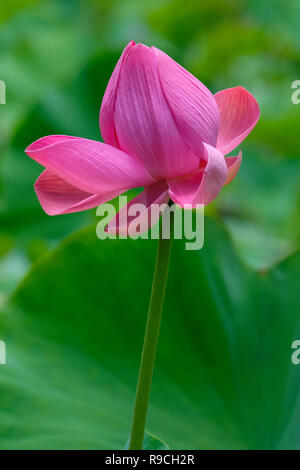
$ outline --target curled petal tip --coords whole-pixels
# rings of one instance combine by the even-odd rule
[[[227,166],[228,173],[227,174],[227,178],[225,184],[228,184],[234,179],[238,172],[241,165],[242,157],[242,151],[239,151],[239,152],[238,156],[231,157],[227,157],[225,158],[225,162]]]
[[[215,199],[226,181],[227,171],[225,160],[220,151],[205,143],[204,145],[206,156],[206,164],[204,168],[199,169],[191,175],[173,180],[168,181],[170,196],[175,203],[183,208],[188,205],[195,208],[197,204],[202,204],[207,205]]]
[[[235,87],[223,90],[215,94],[215,98],[219,108],[220,116],[219,131],[217,141],[217,147],[225,156],[241,143],[254,128],[260,116],[260,111],[258,103],[252,94],[242,86]]]
[[[65,135],[47,135],[49,136],[42,137],[38,139],[32,143],[25,149],[25,153],[29,156],[33,158],[35,158],[31,156],[33,156],[35,152],[43,150],[48,147],[52,145],[56,144],[60,142],[68,141],[76,139],[80,139],[80,137],[69,136]]]

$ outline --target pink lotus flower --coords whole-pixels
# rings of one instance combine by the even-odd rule
[[[223,185],[232,181],[240,167],[242,155],[241,150],[237,156],[223,158],[241,143],[254,127],[259,118],[259,107],[254,97],[242,87],[223,90],[214,95],[197,79],[168,56],[156,48],[130,42],[124,50],[111,77],[104,96],[100,112],[100,128],[104,143],[83,138],[60,135],[46,136],[29,145],[25,151],[28,155],[46,168],[35,183],[35,191],[45,212],[50,215],[64,214],[93,208],[121,194],[131,188],[144,187],[144,191],[129,203],[122,213],[126,212],[132,203],[143,203],[150,210],[151,204],[167,203],[170,197],[179,206],[210,203],[218,194]],[[118,217],[108,225],[114,227],[119,224]]]

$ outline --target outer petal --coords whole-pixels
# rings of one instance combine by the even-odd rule
[[[159,214],[157,210],[151,212],[151,208],[153,208],[153,204],[161,205],[162,204],[168,204],[169,198],[168,185],[164,182],[158,182],[146,188],[143,192],[133,199],[121,209],[114,219],[110,221],[106,228],[107,233],[113,232],[122,235],[128,235],[130,232],[130,225],[133,221],[135,227],[139,224],[140,226],[139,233],[142,233],[146,231],[159,220]],[[143,205],[144,209],[140,211],[142,207],[136,206],[137,211],[133,210],[135,205]]]
[[[24,151],[27,152],[27,149],[31,148],[31,151],[40,149],[42,146],[46,147],[46,146],[54,144],[65,141],[72,140],[80,139],[80,137],[64,135],[50,135],[41,138],[35,141]]]
[[[66,182],[52,171],[46,169],[39,177],[34,185],[37,196],[42,207],[48,215],[57,215],[86,210],[97,206],[115,197],[121,192],[107,193],[104,195],[100,196],[96,194],[92,194],[82,191]]]
[[[118,147],[118,144],[115,131],[114,118],[115,101],[117,92],[120,73],[123,62],[131,48],[136,44],[132,41],[130,41],[123,51],[121,56],[112,74],[106,89],[103,99],[100,111],[100,128],[102,137],[105,142],[113,146]]]
[[[204,143],[206,153],[207,163],[204,169],[199,169],[191,175],[173,180],[168,180],[170,196],[175,203],[182,207],[186,205],[194,207],[198,204],[208,205],[218,194],[225,182],[227,177],[227,167],[223,156],[220,151]]]
[[[227,166],[228,172],[227,178],[225,184],[229,183],[234,179],[238,172],[241,164],[242,158],[242,151],[240,151],[237,157],[226,157],[225,160]]]
[[[220,120],[218,137],[217,142],[217,148],[225,155],[232,151],[235,147],[241,143],[252,130],[258,121],[260,114],[258,103],[251,93],[242,87],[236,87],[223,90],[214,95],[219,108],[220,114]]]
[[[158,61],[159,74],[165,97],[169,105],[178,127],[183,137],[196,153],[201,152],[202,148],[202,142],[206,142],[213,146],[216,146],[219,120],[219,113],[217,104],[214,97],[210,91],[194,76],[163,52],[156,48],[153,48],[157,55]]]
[[[138,156],[144,163],[147,169],[155,179],[163,179],[167,177],[176,177],[196,169],[199,163],[199,159],[185,142],[181,136],[165,98],[158,73],[158,62],[156,53],[151,49],[141,44],[139,44],[131,48],[123,62],[120,74],[118,90],[115,105],[115,127],[120,149],[131,155]]]
[[[150,184],[154,181],[139,160],[135,159],[115,148],[103,143],[86,139],[63,136],[49,136],[40,139],[29,146],[25,151],[28,155],[39,163],[55,173],[68,183],[76,187],[81,190],[89,193],[103,195],[107,193]]]

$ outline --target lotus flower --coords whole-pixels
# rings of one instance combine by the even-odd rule
[[[50,215],[64,214],[93,208],[135,187],[144,187],[144,191],[131,201],[120,211],[124,214],[133,203],[142,203],[146,206],[145,211],[150,211],[152,204],[167,203],[170,198],[181,207],[210,203],[218,194],[223,185],[232,181],[239,169],[242,157],[241,150],[236,157],[223,157],[239,145],[255,126],[259,117],[259,107],[255,99],[246,89],[239,87],[222,90],[214,95],[197,79],[163,52],[156,48],[130,42],[124,50],[112,74],[104,96],[100,112],[100,128],[104,143],[79,137],[52,135],[41,138],[27,147],[26,153],[46,168],[35,183],[35,191],[45,212]],[[118,229],[119,216],[108,225]]]

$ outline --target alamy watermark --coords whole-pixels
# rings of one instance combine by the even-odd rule
[[[2,340],[0,340],[0,365],[6,364],[6,345],[4,341]]]
[[[291,88],[296,90],[293,93],[292,91],[291,100],[294,105],[295,104],[299,104],[300,102],[300,80],[294,80],[291,85]]]
[[[291,346],[292,349],[294,349],[294,351],[291,356],[291,362],[295,365],[296,365],[300,364],[300,340],[294,340]]]
[[[4,341],[2,340],[0,340],[0,365],[6,364],[6,345]],[[2,80],[0,80],[0,104],[6,104],[6,85],[4,81]]]
[[[185,246],[186,250],[198,250],[202,248],[204,243],[204,206],[199,204],[192,208],[191,205],[185,205],[182,209],[176,205],[169,206],[167,203],[159,204],[153,204],[149,207],[140,203],[133,203],[128,205],[128,210],[122,209],[127,203],[127,196],[119,196],[119,209],[110,203],[100,205],[97,210],[96,215],[102,217],[101,221],[97,224],[96,233],[99,239],[114,238],[149,239],[159,239],[160,223],[162,228],[162,239],[170,239],[170,225],[171,217],[174,217],[174,228],[173,239],[186,239]]]
[[[0,80],[0,104],[6,104],[6,83],[2,80]]]

